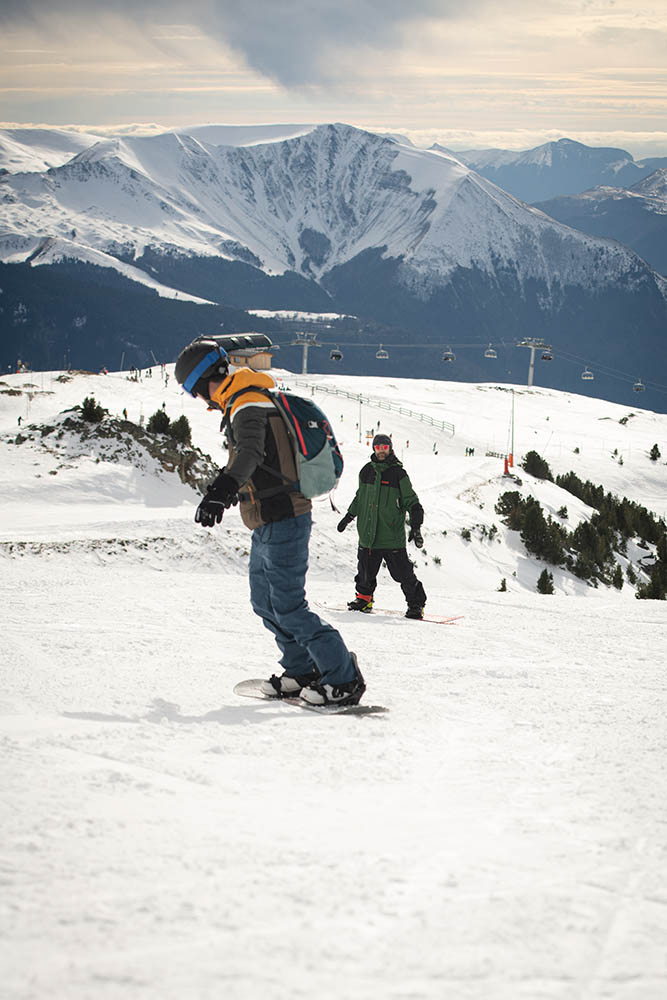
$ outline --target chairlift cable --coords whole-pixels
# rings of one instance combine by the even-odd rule
[[[642,380],[623,371],[596,360],[575,355],[556,346],[551,351],[557,358],[571,364],[582,365],[586,367],[590,364],[593,370],[593,379],[596,374],[634,385],[641,381],[644,388],[667,394],[667,385],[649,380]],[[443,352],[443,343],[382,343],[379,349],[386,353],[387,348],[394,350],[421,350],[430,349]],[[372,350],[377,348],[379,342],[339,341],[321,341],[321,346],[334,348],[359,348]],[[488,342],[460,343],[448,342],[445,347],[445,351],[470,350],[488,349]],[[515,345],[501,340],[500,342],[506,351]],[[380,358],[385,359],[383,353]]]
[[[603,363],[592,363],[589,358],[585,358],[559,350],[558,356],[569,363],[587,366],[591,362],[596,370],[601,374],[607,377],[616,379],[620,381],[635,383],[637,379],[626,372],[621,371]],[[646,386],[661,392],[667,392],[667,386],[647,380],[642,383]]]

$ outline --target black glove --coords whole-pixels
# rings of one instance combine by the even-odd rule
[[[424,541],[419,526],[413,526],[410,530],[408,537],[408,541],[414,541],[416,547],[420,549],[423,547]]]
[[[337,530],[342,533],[350,523],[354,520],[353,516],[346,514],[341,520],[337,526]]]
[[[221,523],[224,510],[238,503],[238,483],[223,470],[208,487],[206,495],[197,508],[195,515],[195,522],[211,528],[215,523]]]
[[[421,549],[424,544],[420,529],[424,519],[424,510],[420,503],[416,503],[410,510],[410,531],[408,537],[408,541],[414,541],[417,548]]]

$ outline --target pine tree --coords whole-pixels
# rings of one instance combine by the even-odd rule
[[[525,471],[537,478],[553,482],[553,476],[550,468],[547,462],[536,451],[532,450],[525,455],[522,466]]]
[[[500,516],[504,518],[504,523],[512,530],[521,530],[523,522],[524,507],[524,503],[523,499],[518,491],[505,491],[499,498],[495,506],[495,510]]]
[[[553,576],[545,567],[537,582],[537,591],[542,594],[554,594],[553,581]]]
[[[529,497],[526,502],[524,519],[521,534],[521,539],[528,551],[538,556],[542,555],[546,546],[547,532],[547,526],[541,506],[534,498]]]
[[[183,415],[171,423],[168,429],[168,434],[178,442],[184,444],[191,444],[191,428],[187,416]]]
[[[661,457],[661,453],[656,442],[651,449],[649,456],[651,461],[655,462]]]
[[[636,597],[642,599],[667,600],[667,535],[663,535],[656,547],[656,559],[650,570],[650,578],[648,583],[637,588]]]
[[[528,497],[525,503],[525,512],[521,534],[521,538],[528,551],[552,564],[561,565],[565,560],[565,554],[563,544],[565,537],[565,531],[549,516],[545,519],[541,506],[533,497]]]
[[[106,412],[103,407],[96,402],[93,395],[84,399],[81,409],[83,419],[91,423],[98,423],[103,420]]]
[[[147,425],[147,430],[151,433],[156,433],[165,434],[169,432],[171,420],[164,410],[160,409],[149,418]]]

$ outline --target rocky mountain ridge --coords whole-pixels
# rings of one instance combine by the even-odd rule
[[[614,239],[631,248],[660,274],[667,275],[667,168],[662,167],[629,188],[606,186],[595,187],[580,194],[559,197],[540,203],[536,207],[563,223],[595,236]]]

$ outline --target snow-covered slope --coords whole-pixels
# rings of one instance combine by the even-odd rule
[[[70,129],[20,127],[22,128],[0,130],[0,173],[41,172],[62,165],[83,150],[100,141],[102,137],[93,133]]]
[[[211,301],[164,285],[142,269],[120,260],[108,253],[88,246],[75,239],[67,239],[63,237],[0,237],[0,241],[5,263],[29,262],[33,266],[43,265],[65,261],[75,261],[115,270],[121,275],[156,292],[163,297],[204,304]]]
[[[317,502],[308,583],[310,607],[334,624],[357,654],[368,685],[365,701],[390,709],[382,716],[325,718],[285,705],[244,700],[231,692],[236,681],[277,671],[274,640],[249,610],[247,582],[249,535],[231,510],[217,529],[203,530],[191,520],[197,494],[147,461],[142,468],[58,433],[56,415],[92,393],[113,413],[137,422],[164,405],[172,418],[187,414],[197,443],[220,462],[218,420],[155,369],[136,383],[124,375],[29,373],[7,376],[0,387],[0,758],[2,995],[7,1000],[296,1000],[404,1000],[663,1000],[666,992],[667,868],[665,861],[665,603],[635,600],[631,592],[574,587],[556,573],[556,596],[534,593],[537,565],[503,527],[493,541],[478,529],[493,520],[492,499],[503,488],[502,460],[484,453],[509,444],[510,387],[395,379],[309,378],[341,441],[347,465],[336,502],[344,510],[368,453],[366,430],[390,431],[426,509],[425,550],[410,549],[429,596],[428,611],[461,617],[448,627],[342,610],[354,590],[355,530],[335,531],[340,514]],[[515,452],[537,448],[558,472],[570,470],[666,513],[666,465],[649,461],[646,450],[667,438],[667,416],[537,388],[515,394]],[[399,611],[403,596],[383,570],[377,606]],[[553,487],[517,472],[546,505],[560,502]],[[439,432],[419,416],[454,422],[455,436]],[[570,521],[588,514],[568,500]],[[300,390],[299,377],[283,372],[282,379]]]
[[[126,129],[116,135],[106,128],[98,132],[88,132],[83,129],[18,127],[0,129],[0,173],[39,172],[62,165],[82,151],[97,143],[134,136],[164,134],[154,127],[150,129]],[[185,129],[170,130],[171,134],[182,134],[191,136],[213,145],[244,146],[290,138],[309,132],[315,126],[294,124],[288,125],[273,124],[267,125],[211,125],[192,125]]]
[[[315,126],[311,124],[271,124],[249,125],[231,125],[209,124],[207,125],[196,125],[174,130],[176,134],[193,137],[212,146],[250,146],[268,142],[281,141],[309,133]]]
[[[569,494],[516,468],[521,484],[504,476],[503,455],[511,451],[512,391],[503,385],[472,385],[424,380],[313,376],[307,379],[284,372],[280,377],[298,391],[312,391],[329,416],[344,449],[347,470],[337,493],[337,506],[346,507],[356,490],[356,473],[368,456],[367,433],[379,424],[393,435],[396,451],[406,464],[426,509],[425,552],[416,555],[430,584],[440,585],[444,575],[460,589],[493,591],[505,576],[510,590],[532,590],[545,564],[528,556],[515,533],[505,528],[494,508],[500,493],[516,489],[537,499],[553,518],[564,505],[569,510],[566,525],[570,531],[594,512]],[[126,410],[131,421],[144,421],[164,404],[172,420],[185,413],[193,426],[193,441],[217,463],[224,463],[217,421],[184,394],[158,369],[138,383],[121,374],[59,376],[37,373],[7,376],[0,385],[0,420],[3,480],[0,541],[48,541],[52,527],[59,524],[58,539],[95,535],[123,537],[127,520],[152,532],[150,521],[168,519],[179,536],[200,535],[191,519],[193,499],[179,481],[174,488],[178,500],[156,499],[162,487],[157,483],[144,494],[134,485],[124,488],[125,476],[81,446],[76,460],[53,433],[14,444],[16,434],[27,435],[26,426],[52,425],[57,414],[92,395],[114,415]],[[535,450],[549,462],[554,474],[570,472],[644,505],[662,517],[667,516],[667,465],[647,458],[653,444],[667,441],[667,416],[584,397],[542,389],[514,389],[516,465],[527,451]],[[354,560],[353,530],[340,539],[334,531],[338,516],[322,501],[315,506],[324,531],[315,549],[332,574],[346,577]],[[565,569],[552,568],[557,592],[568,594],[597,593]],[[649,551],[631,551],[629,560],[618,558],[623,568],[653,561]],[[236,547],[243,544],[243,529],[235,516],[224,519]],[[177,558],[180,542],[155,554],[156,558]],[[110,506],[109,483],[116,482],[115,510]],[[437,427],[443,421],[456,427],[454,435]],[[632,596],[633,588],[626,584],[620,596]],[[362,434],[357,427],[361,410]]]
[[[667,167],[663,167],[655,171],[647,177],[633,185],[630,189],[631,193],[649,198],[656,199],[656,203],[653,207],[654,211],[667,215]]]
[[[537,277],[550,287],[554,281],[601,288],[636,270],[634,255],[620,247],[574,233],[511,197],[447,154],[425,150],[343,125],[300,127],[292,138],[233,145],[215,144],[229,134],[212,126],[186,133],[111,139],[93,144],[66,163],[42,173],[6,174],[0,186],[6,237],[0,252],[16,261],[16,238],[64,237],[109,254],[138,257],[147,246],[163,251],[251,260],[274,275],[289,270],[317,278],[367,250],[381,248],[386,256],[403,259],[410,272],[408,282],[433,288],[458,267],[481,269],[488,273],[511,262],[521,282]]]

